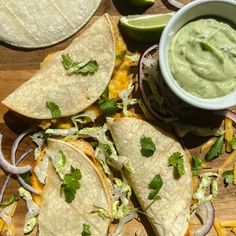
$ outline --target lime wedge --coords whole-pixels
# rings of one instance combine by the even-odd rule
[[[166,14],[145,15],[139,15],[125,16],[120,18],[119,23],[121,31],[127,36],[132,39],[136,41],[145,42],[150,42],[154,43],[159,41],[162,32],[164,28],[174,13],[164,13]]]
[[[128,4],[132,5],[133,6],[141,7],[146,6],[150,6],[154,4],[155,2],[155,0],[124,0],[128,2]]]

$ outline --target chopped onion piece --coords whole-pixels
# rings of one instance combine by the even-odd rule
[[[196,213],[201,219],[203,224],[202,228],[195,232],[194,235],[195,236],[203,236],[207,235],[211,228],[212,228],[214,220],[215,215],[215,211],[213,205],[211,201],[208,201],[201,205],[196,209]]]
[[[180,9],[181,8],[186,4],[184,4],[178,1],[174,0],[168,0],[169,4],[175,7],[176,8]]]
[[[13,174],[21,174],[26,172],[30,170],[31,168],[31,166],[30,165],[19,167],[16,166],[14,161],[13,165],[11,164],[5,159],[1,150],[2,142],[2,134],[0,134],[0,166],[7,172]]]

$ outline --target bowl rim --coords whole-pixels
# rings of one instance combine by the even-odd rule
[[[232,5],[236,8],[236,0],[196,0],[187,4],[176,13],[170,20],[164,29],[161,36],[159,46],[159,59],[160,69],[163,77],[165,81],[168,86],[172,91],[176,95],[180,98],[185,102],[191,105],[202,109],[211,110],[219,110],[229,108],[236,105],[236,90],[235,90],[224,96],[215,98],[201,98],[193,95],[189,93],[179,86],[177,82],[171,74],[168,62],[168,58],[166,54],[167,47],[169,46],[170,39],[171,31],[173,35],[172,29],[182,16],[185,13],[193,8],[198,5],[205,5],[217,3],[223,3]],[[181,27],[189,21],[185,21]],[[217,16],[217,13],[214,14]],[[201,14],[198,15],[201,17]]]

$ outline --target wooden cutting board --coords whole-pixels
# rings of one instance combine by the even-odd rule
[[[88,28],[95,20],[106,12],[110,14],[114,20],[118,19],[120,15],[149,13],[162,13],[174,10],[172,9],[166,1],[161,2],[157,0],[155,5],[148,9],[137,9],[129,7],[125,4],[125,0],[104,0],[91,20],[82,30],[72,37],[63,42],[51,47],[40,49],[29,50],[12,47],[4,43],[0,43],[0,100],[1,100],[26,81],[40,68],[40,64],[48,54],[65,48],[69,45],[72,39]],[[0,104],[0,131],[4,136],[2,149],[5,157],[9,158],[10,154],[10,148],[15,137],[21,132],[27,128],[30,121],[16,115]],[[235,186],[224,187],[222,182],[219,187],[219,197],[214,203],[216,211],[216,217],[222,220],[236,220],[236,198],[235,194],[236,190]],[[125,230],[125,235],[130,236],[135,234],[135,232],[140,232],[140,235],[154,235],[148,222],[144,216],[140,215],[140,221],[135,220],[127,224]],[[16,229],[16,236],[20,236],[23,235],[23,228],[26,209],[24,201],[20,199],[14,218],[14,222]],[[19,186],[18,182],[14,179],[12,179],[9,184],[5,196],[7,199],[12,193],[16,193]],[[199,147],[203,141],[195,142],[192,140],[190,145],[188,140],[184,144],[189,147],[191,152],[196,153]],[[128,46],[130,50],[137,50],[141,51],[148,45],[139,44],[132,42],[128,42]],[[30,140],[25,140],[20,146],[18,154],[19,155],[27,149],[30,144]],[[211,163],[213,170],[216,168],[222,163],[224,158],[220,157]],[[191,223],[192,232],[197,227],[198,221],[194,218]],[[5,174],[0,170],[0,187],[5,179]],[[212,236],[217,234],[216,233],[213,228],[208,235]],[[23,163],[29,163],[34,159],[30,157]],[[134,205],[138,205],[136,201],[133,196]],[[36,231],[35,231],[29,235],[36,235]],[[191,139],[197,139],[198,138],[190,136]],[[234,235],[229,232],[228,235]]]

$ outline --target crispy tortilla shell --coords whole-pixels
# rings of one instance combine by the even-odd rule
[[[71,1],[63,0],[9,0],[0,0],[0,20],[1,24],[0,31],[0,40],[12,45],[19,47],[32,48],[46,47],[57,43],[69,37],[75,33],[85,25],[95,12],[101,3],[101,0],[69,0]]]
[[[109,83],[113,70],[115,59],[114,39],[109,18],[106,14],[99,19],[87,30],[73,41],[70,46],[63,51],[60,51],[56,53],[49,58],[47,63],[43,63],[41,68],[33,77],[23,84],[1,102],[5,105],[16,112],[28,117],[38,119],[48,119],[52,118],[51,112],[46,106],[46,102],[53,102],[60,108],[61,116],[64,117],[72,115],[82,111],[93,103],[98,99]],[[80,74],[68,76],[62,62],[61,55],[68,53],[75,61],[83,61],[89,59],[96,60],[99,66],[97,71],[93,74],[83,75]]]
[[[72,165],[75,168],[79,168],[82,174],[82,177],[80,181],[81,185],[80,189],[77,190],[75,198],[71,203],[67,203],[62,195],[60,195],[60,188],[61,182],[58,175],[52,165],[49,166],[47,178],[40,210],[38,222],[39,224],[39,236],[49,236],[53,235],[58,236],[63,236],[80,235],[83,230],[83,224],[89,224],[91,233],[93,235],[105,236],[107,234],[110,223],[110,219],[106,218],[103,218],[96,213],[90,213],[95,210],[95,206],[101,207],[111,212],[112,205],[111,202],[111,194],[107,187],[107,185],[95,166],[87,156],[70,144],[60,140],[52,139],[48,139],[48,145],[47,149],[52,152],[62,151],[66,157],[66,164],[65,168],[69,170]]]
[[[151,125],[145,121],[133,118],[128,118],[114,119],[108,118],[108,126],[111,132],[119,154],[128,157],[131,161],[135,170],[135,173],[126,172],[126,176],[142,208],[145,209],[153,201],[148,199],[148,196],[151,190],[148,186],[152,179],[158,174],[160,174],[163,181],[163,185],[159,193],[161,199],[155,202],[147,209],[146,213],[156,235],[161,236],[183,236],[187,230],[190,217],[190,207],[192,195],[192,176],[189,156],[185,152],[178,141],[177,141],[167,133],[160,129]],[[174,173],[173,167],[168,165],[168,158],[175,152],[180,152],[183,156],[184,160],[185,174],[178,179]],[[142,136],[150,137],[155,144],[156,150],[152,156],[146,157],[142,156],[140,149],[141,149],[140,140]]]

